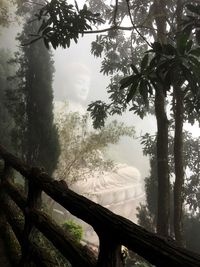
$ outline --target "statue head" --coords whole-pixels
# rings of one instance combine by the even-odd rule
[[[72,101],[73,102],[84,105],[87,99],[90,87],[91,78],[91,74],[89,70],[85,65],[78,63],[71,63],[66,65],[63,69],[61,74],[59,75],[61,80],[59,91],[57,94],[59,95],[59,100],[66,100],[70,102]]]

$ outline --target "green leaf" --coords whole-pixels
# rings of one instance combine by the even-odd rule
[[[57,41],[57,39],[53,37],[51,39],[51,43],[54,49],[56,49],[58,44]]]
[[[133,82],[134,76],[132,75],[127,77],[126,77],[121,80],[120,81],[120,85],[121,83],[120,89],[123,89],[127,87]]]
[[[69,36],[66,40],[67,47],[69,48],[70,46],[70,40]]]
[[[147,81],[145,80],[141,80],[139,87],[139,92],[142,97],[145,104],[148,105],[148,92]]]
[[[88,5],[84,4],[83,9],[85,11],[87,11],[87,6]]]
[[[139,74],[138,69],[137,71],[136,65],[135,67],[132,63],[130,66],[134,73],[135,71],[135,74]]]
[[[152,86],[150,82],[147,82],[146,86],[147,86],[149,94],[152,95],[153,95],[153,90]]]
[[[140,69],[141,67],[141,73],[145,68],[146,70],[146,68],[148,64],[149,58],[149,54],[146,54],[143,58],[141,62]]]
[[[138,79],[135,79],[130,88],[127,96],[126,102],[129,103],[135,95],[137,91],[138,85]]]

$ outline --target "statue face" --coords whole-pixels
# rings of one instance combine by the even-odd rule
[[[72,91],[73,89],[72,95],[72,99],[82,102],[86,101],[86,99],[87,99],[90,87],[90,77],[84,74],[78,74],[72,85]]]
[[[72,63],[64,67],[59,75],[60,81],[59,87],[57,95],[58,95],[61,101],[66,100],[70,102],[74,102],[80,104],[84,104],[88,96],[89,90],[90,90],[91,74],[88,68],[84,65],[76,63]]]

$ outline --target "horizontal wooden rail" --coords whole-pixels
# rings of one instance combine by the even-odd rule
[[[182,267],[184,263],[188,267],[200,266],[200,257],[189,251],[178,247],[175,243],[170,243],[166,240],[157,236],[147,231],[128,220],[120,216],[113,213],[105,208],[70,190],[64,182],[54,181],[50,180],[47,174],[38,172],[38,175],[34,176],[34,182],[46,193],[70,212],[77,217],[92,225],[99,236],[106,235],[107,240],[114,240],[132,250],[156,266],[167,267],[171,266],[176,267]]]
[[[9,197],[5,197],[2,203],[1,204],[1,208],[2,206],[4,207],[4,211],[9,224],[10,224],[21,246],[23,243],[23,225],[22,221],[18,219],[19,215],[15,208],[11,205],[10,206],[10,202]],[[41,248],[40,248],[35,244],[30,241],[29,244],[30,258],[30,262],[31,260],[37,265],[35,266],[48,267],[55,267],[55,261],[50,254],[46,251],[41,251]]]
[[[20,171],[25,178],[29,174],[33,177],[38,169],[28,167],[22,164],[19,159],[18,159],[13,156],[11,156],[16,165],[15,166],[8,161],[4,158],[6,170],[6,174],[3,174],[4,178],[1,182],[1,189],[6,189],[6,191],[11,197],[16,204],[20,207],[24,214],[25,218],[25,223],[23,233],[22,235],[24,239],[20,241],[22,249],[24,256],[21,261],[20,266],[24,266],[28,260],[27,255],[30,253],[26,250],[29,245],[29,236],[33,227],[38,228],[55,246],[66,258],[72,265],[74,267],[84,266],[87,267],[92,267],[96,266],[97,259],[89,248],[76,242],[60,227],[55,223],[46,215],[38,210],[33,208],[38,206],[41,192],[40,188],[36,186],[32,179],[28,179],[28,199],[10,182],[9,173],[8,171],[11,165],[14,169],[14,167],[18,166],[25,169],[21,169],[15,168],[15,170]],[[21,235],[17,235],[18,238],[21,238]],[[9,155],[6,151],[5,153]]]
[[[22,163],[18,158],[7,152],[4,148],[0,146],[0,154],[5,161],[23,175],[27,179],[33,182],[36,187],[43,191],[69,211],[70,213],[83,220],[92,226],[100,238],[100,251],[99,258],[103,255],[102,251],[105,252],[105,247],[107,243],[107,249],[116,250],[118,245],[123,245],[132,250],[156,266],[165,267],[173,266],[174,267],[180,267],[184,266],[191,267],[196,267],[200,266],[200,256],[183,248],[178,247],[175,242],[168,242],[168,240],[161,238],[156,235],[145,230],[143,228],[120,216],[115,214],[103,207],[76,193],[69,189],[66,183],[62,181],[56,181],[37,168],[31,168]],[[101,259],[98,259],[97,266],[118,266],[116,265],[101,265]],[[114,244],[118,244],[117,245],[114,249]]]
[[[87,248],[80,244],[75,241],[72,236],[71,236],[59,226],[46,214],[36,209],[32,209],[28,210],[26,204],[26,198],[10,181],[5,181],[3,185],[5,189],[10,196],[23,212],[24,214],[27,213],[29,217],[39,231],[43,233],[46,238],[63,254],[74,267],[85,266],[92,267],[96,266],[96,259]]]

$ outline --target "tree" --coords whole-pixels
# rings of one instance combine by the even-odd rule
[[[199,214],[194,215],[190,214],[188,214],[184,216],[184,228],[186,247],[191,250],[199,254],[200,252],[199,247],[199,243],[200,239],[199,234],[200,221]]]
[[[14,144],[16,145],[16,149],[27,163],[33,165],[39,165],[47,170],[51,175],[56,167],[59,154],[59,147],[57,130],[53,122],[53,102],[52,83],[54,68],[51,53],[45,49],[45,47],[42,42],[37,42],[32,46],[21,46],[20,52],[17,52],[12,62],[18,65],[18,69],[15,76],[10,78],[11,82],[15,84],[15,88],[8,90],[7,95],[8,99],[7,103],[10,111],[15,121],[16,126],[13,134]],[[33,17],[38,7],[32,4],[28,13],[26,13],[26,19],[22,33],[18,38],[21,45],[23,45],[24,41],[28,38],[29,33],[33,31],[39,27],[39,23],[33,24],[28,23]]]
[[[200,179],[199,175],[200,169],[200,164],[199,149],[200,139],[198,138],[194,138],[191,134],[187,133],[188,134],[184,134],[184,149],[185,147],[184,160],[186,167],[187,165],[186,169],[187,173],[189,173],[186,178],[186,183],[184,189],[186,203],[189,205],[189,208],[192,213],[198,215],[200,211],[200,204],[199,199],[200,195]]]
[[[9,9],[9,2],[4,0],[1,0],[0,5],[0,25],[4,27],[7,27],[9,24],[9,16],[10,18]]]
[[[145,185],[146,203],[144,204],[140,204],[137,208],[138,213],[137,216],[138,220],[138,224],[142,226],[146,229],[152,232],[156,232],[157,211],[157,194],[158,190],[157,177],[155,165],[156,165],[156,160],[157,159],[154,158],[150,159],[150,174],[149,176],[145,178]]]
[[[122,123],[118,123],[117,121],[113,121],[104,127],[98,130],[92,130],[91,123],[88,114],[81,115],[77,112],[71,112],[68,110],[67,103],[57,110],[55,108],[55,121],[58,131],[60,150],[60,154],[57,167],[53,176],[60,180],[65,180],[70,187],[77,181],[89,178],[95,175],[100,175],[107,171],[112,171],[114,167],[113,161],[108,158],[106,154],[106,150],[110,144],[117,144],[122,136],[134,137],[135,133],[134,128],[126,126]],[[50,198],[47,205],[48,212],[52,213],[53,206],[55,202]]]
[[[8,64],[7,63],[9,60],[11,56],[10,52],[6,50],[1,49],[0,52],[0,85],[1,83],[0,92],[0,135],[1,143],[5,146],[12,151],[11,146],[11,131],[14,126],[14,122],[8,111],[6,107],[6,91],[8,84],[7,77],[9,77],[14,71],[14,69]]]
[[[135,132],[133,127],[128,127],[123,124],[116,121],[112,121],[100,130],[93,130],[92,131],[88,114],[81,115],[77,112],[69,112],[66,105],[56,114],[55,122],[57,126],[61,151],[58,166],[54,175],[59,179],[66,180],[69,185],[80,179],[86,179],[90,176],[92,176],[96,173],[102,173],[106,171],[112,171],[114,164],[106,155],[106,148],[111,144],[117,144],[122,136],[134,137]]]
[[[98,15],[90,12],[88,15],[86,4],[83,8],[83,12],[85,16],[80,27],[76,28],[76,21],[71,23],[74,26],[66,30],[66,25],[68,21],[68,18],[63,19],[64,14],[69,14],[69,9],[74,7],[64,5],[62,0],[51,2],[41,10],[39,18],[40,20],[44,14],[50,14],[49,18],[43,18],[43,27],[38,31],[41,32],[41,36],[36,39],[43,38],[48,48],[49,41],[55,49],[58,45],[65,46],[70,44],[69,40],[73,39],[76,41],[80,33],[84,33],[89,27],[87,27],[87,21],[99,23],[99,20],[91,20],[90,17],[98,17]],[[168,140],[167,142],[168,123],[166,117],[165,108],[164,93],[162,89],[162,84],[160,84],[160,89],[157,89],[155,105],[156,105],[156,110],[158,126],[158,167],[159,191],[160,189],[159,198],[159,203],[163,203],[158,205],[159,212],[158,219],[158,232],[163,235],[168,235],[169,206],[168,204],[169,200],[169,182],[167,161],[167,155],[168,153],[167,148]],[[119,18],[123,19],[127,13],[132,25],[130,29],[137,32],[142,39],[144,41],[149,44],[143,36],[137,29],[133,20],[129,1],[126,1],[126,8],[122,10],[118,18],[118,9],[121,2],[116,1],[116,5],[107,10],[113,19],[108,22],[113,25],[110,28],[102,31],[116,32],[114,30],[122,29]],[[157,24],[158,32],[157,36],[160,42],[165,36],[165,30],[166,20],[162,20],[160,17],[160,10],[165,11],[165,3],[160,1],[154,1],[154,12],[156,24]],[[90,106],[89,110],[92,112],[92,116],[94,117],[96,113],[100,114],[101,127],[103,124],[103,117],[108,109],[107,104],[102,107],[101,103],[97,103],[97,107]],[[76,5],[76,9],[74,9],[72,19],[82,15],[82,11]],[[75,31],[75,37],[71,34],[70,30]],[[126,102],[126,94],[122,102],[122,103]],[[109,36],[110,39],[114,38],[111,32],[111,37]],[[57,14],[56,20],[52,18]],[[116,112],[121,113],[120,108]],[[57,31],[58,27],[61,28],[59,32]],[[109,56],[113,56],[110,52]],[[131,42],[131,48],[132,46],[132,40]],[[104,107],[106,107],[106,112]]]
[[[169,192],[168,163],[167,154],[168,156],[168,123],[165,110],[165,98],[170,87],[172,86],[174,90],[173,97],[173,108],[175,123],[175,131],[174,154],[176,177],[174,187],[174,223],[176,239],[181,245],[182,241],[182,219],[183,191],[184,177],[182,149],[182,135],[185,107],[184,101],[192,97],[198,99],[198,83],[199,85],[198,74],[199,64],[198,59],[199,55],[196,49],[192,48],[193,42],[188,39],[191,30],[180,34],[181,19],[183,8],[181,1],[177,1],[176,14],[177,27],[176,32],[178,33],[174,39],[177,44],[176,48],[169,44],[165,44],[166,40],[165,31],[166,33],[165,25],[166,21],[165,14],[166,14],[164,1],[159,3],[155,3],[154,8],[158,10],[163,10],[163,21],[160,15],[155,20],[157,27],[157,35],[159,42],[152,44],[153,51],[157,50],[157,56],[150,61],[148,66],[148,54],[142,59],[139,72],[136,65],[132,66],[134,75],[129,76],[121,80],[121,89],[128,87],[126,93],[127,97],[126,101],[129,102],[133,99],[138,91],[144,99],[144,103],[148,101],[148,93],[152,94],[155,88],[155,112],[157,120],[158,135],[157,138],[157,157],[158,181],[158,203],[165,203],[163,204],[158,204],[158,223],[157,228],[159,233],[163,235],[167,235],[168,229],[167,223],[169,216]],[[93,108],[97,103],[93,103],[90,107],[94,117],[96,117]],[[185,58],[181,65],[179,60],[183,55]],[[152,70],[151,68],[156,63],[156,69]],[[185,81],[188,81],[188,86],[185,86]],[[173,52],[176,57],[172,58]],[[166,53],[162,48],[166,48]],[[116,104],[116,99],[114,99],[114,104]],[[161,57],[164,54],[165,59]],[[196,55],[193,57],[193,52]]]
[[[0,28],[4,27],[8,27],[13,23],[17,21],[18,21],[18,17],[16,16],[15,15],[14,9],[17,8],[19,14],[24,12],[27,11],[26,4],[27,3],[28,5],[28,1],[26,0],[1,0],[0,3]]]
[[[144,155],[146,155],[150,157],[150,172],[149,176],[145,178],[145,185],[146,203],[141,205],[137,208],[138,212],[137,216],[139,225],[143,226],[146,229],[152,232],[156,232],[157,216],[157,209],[158,201],[157,203],[158,185],[157,171],[156,148],[156,136],[151,136],[150,134],[146,133],[145,135],[141,137],[141,143],[143,147],[143,151]],[[172,177],[172,173],[174,174],[173,151],[173,140],[172,136],[170,136],[169,141],[169,160],[170,164],[169,165],[169,169],[170,177]],[[171,226],[172,224],[171,222],[170,227],[170,235],[174,236],[174,233]],[[170,202],[170,206],[173,211],[172,198]],[[172,197],[172,190],[170,190],[170,194]],[[171,218],[170,222],[174,221]]]
[[[199,138],[195,138],[188,132],[184,131],[184,143],[183,145],[184,151],[183,155],[184,159],[184,167],[187,171],[187,177],[186,182],[184,186],[184,204],[186,207],[183,211],[183,220],[184,224],[183,239],[185,244],[188,249],[191,249],[199,253],[199,248],[195,239],[194,238],[195,235],[199,241],[197,226],[198,228],[199,222],[198,224],[199,216],[199,203],[198,198],[200,190],[199,183],[200,185],[199,172],[199,159],[198,155],[199,153],[198,149],[199,145]],[[151,163],[150,175],[145,179],[146,204],[141,204],[138,208],[138,223],[146,229],[155,232],[156,228],[157,204],[157,182],[155,169],[156,159],[155,161],[156,146],[155,137],[147,134],[142,137],[143,151],[145,155],[149,155]],[[174,141],[173,136],[173,132],[171,132],[169,140],[169,164],[170,176],[172,180],[175,175],[175,168],[173,158],[173,145]],[[171,236],[175,237],[174,236],[174,232],[173,217],[170,221],[170,226]],[[173,211],[173,201],[171,197],[171,208]],[[171,188],[170,193],[172,197],[173,195],[172,186]],[[192,235],[192,232],[196,234]]]
[[[94,118],[100,114],[95,123],[100,122],[99,126],[103,126],[103,121],[107,114],[120,113],[127,107],[127,102],[132,102],[131,110],[138,112],[138,105],[134,104],[143,102],[148,107],[148,96],[151,95],[154,102],[158,130],[157,135],[157,161],[158,183],[158,214],[157,229],[159,234],[167,236],[169,231],[169,191],[168,154],[168,122],[165,109],[166,94],[173,86],[174,90],[176,131],[175,138],[177,141],[174,146],[176,170],[176,180],[174,193],[176,210],[175,214],[176,236],[177,240],[181,243],[181,219],[183,176],[183,164],[181,163],[182,147],[181,134],[182,136],[183,111],[182,107],[183,101],[181,90],[185,90],[192,100],[190,103],[193,107],[197,101],[198,91],[198,59],[199,55],[196,49],[196,55],[192,54],[195,50],[192,41],[188,39],[188,34],[180,34],[180,22],[183,12],[183,5],[182,1],[150,1],[144,5],[140,5],[140,1],[135,1],[131,3],[127,0],[124,6],[122,1],[117,1],[114,6],[105,5],[101,0],[98,4],[94,1],[89,1],[92,8],[97,7],[103,12],[105,19],[112,17],[109,21],[110,27],[94,31],[87,31],[87,20],[92,16],[98,17],[98,14],[90,13],[85,13],[85,17],[82,21],[81,27],[75,28],[76,32],[76,38],[72,35],[66,33],[64,26],[68,19],[62,20],[60,15],[70,8],[61,6],[62,0],[53,1],[45,6],[40,14],[39,20],[45,12],[49,14],[49,18],[43,20],[44,27],[39,30],[41,34],[39,38],[43,38],[47,44],[51,43],[55,48],[59,45],[63,46],[70,44],[69,40],[78,38],[79,34],[108,32],[106,36],[98,37],[97,42],[92,45],[93,53],[97,56],[101,56],[103,50],[107,52],[102,64],[102,71],[113,74],[116,71],[124,75],[130,74],[130,69],[120,65],[120,55],[124,55],[123,51],[119,52],[121,48],[119,44],[117,31],[122,30],[130,30],[132,33],[129,44],[129,50],[128,55],[132,56],[134,35],[139,38],[138,45],[148,44],[152,48],[155,55],[149,62],[147,54],[141,62],[139,74],[138,72],[138,63],[132,65],[134,75],[125,78],[121,83],[121,89],[129,88],[122,93],[116,85],[121,77],[116,75],[112,78],[109,90],[111,94],[111,104],[106,104],[99,101],[92,104],[89,108]],[[130,19],[131,27],[125,27],[121,26],[125,17]],[[77,5],[72,15],[79,17],[81,13]],[[147,40],[148,35],[153,37],[156,42],[152,46]],[[176,77],[180,74],[181,79],[177,82],[173,76],[171,70],[175,71]],[[71,30],[77,25],[73,20]],[[147,25],[154,25],[157,27],[149,29]],[[138,9],[142,14],[142,16],[137,16]],[[173,27],[175,17],[177,27]],[[59,15],[54,20],[52,19],[57,14]],[[186,86],[185,82],[189,82],[189,86]],[[51,6],[57,7],[56,11]],[[88,10],[85,5],[83,10]],[[125,60],[129,56],[124,56]],[[184,100],[188,101],[188,96]],[[56,31],[59,36],[57,39]],[[96,20],[94,22],[100,22]]]

